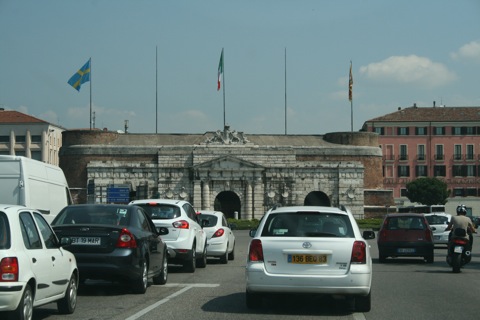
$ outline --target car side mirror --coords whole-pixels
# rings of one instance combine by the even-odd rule
[[[366,240],[375,239],[375,232],[373,231],[363,231],[363,238]]]
[[[249,232],[250,237],[255,237],[255,235],[257,231],[257,229],[251,229]]]

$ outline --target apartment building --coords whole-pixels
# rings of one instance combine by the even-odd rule
[[[480,107],[455,107],[437,106],[433,103],[433,107],[421,107],[414,106],[402,109],[400,108],[395,112],[365,121],[362,131],[375,132],[379,135],[379,142],[383,155],[383,174],[384,188],[393,190],[396,206],[411,205],[406,197],[406,183],[420,177],[436,177],[445,181],[452,192],[446,206],[447,212],[454,213],[457,205],[461,203],[467,205],[474,215],[480,215]]]
[[[7,110],[0,108],[0,155],[12,155],[23,156],[55,165],[59,166],[59,151],[62,144],[62,133],[65,129],[29,115],[17,111]]]

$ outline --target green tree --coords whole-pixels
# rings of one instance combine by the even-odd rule
[[[415,202],[426,205],[433,205],[440,204],[444,205],[446,203],[450,193],[445,182],[439,179],[435,178],[426,177],[422,177],[408,183],[406,185],[407,190],[406,195],[411,202]]]

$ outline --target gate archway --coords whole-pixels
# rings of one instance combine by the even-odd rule
[[[221,191],[216,197],[214,203],[214,210],[223,212],[227,218],[235,218],[235,211],[238,212],[238,218],[242,217],[241,216],[241,204],[240,199],[236,193],[231,191]]]
[[[309,193],[306,197],[304,201],[304,205],[307,206],[331,206],[331,203],[329,198],[324,192],[318,191],[314,191]]]

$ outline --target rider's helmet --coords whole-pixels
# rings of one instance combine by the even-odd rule
[[[467,214],[467,210],[465,205],[461,204],[462,205],[457,206],[456,213],[457,211],[457,215],[465,215]]]

